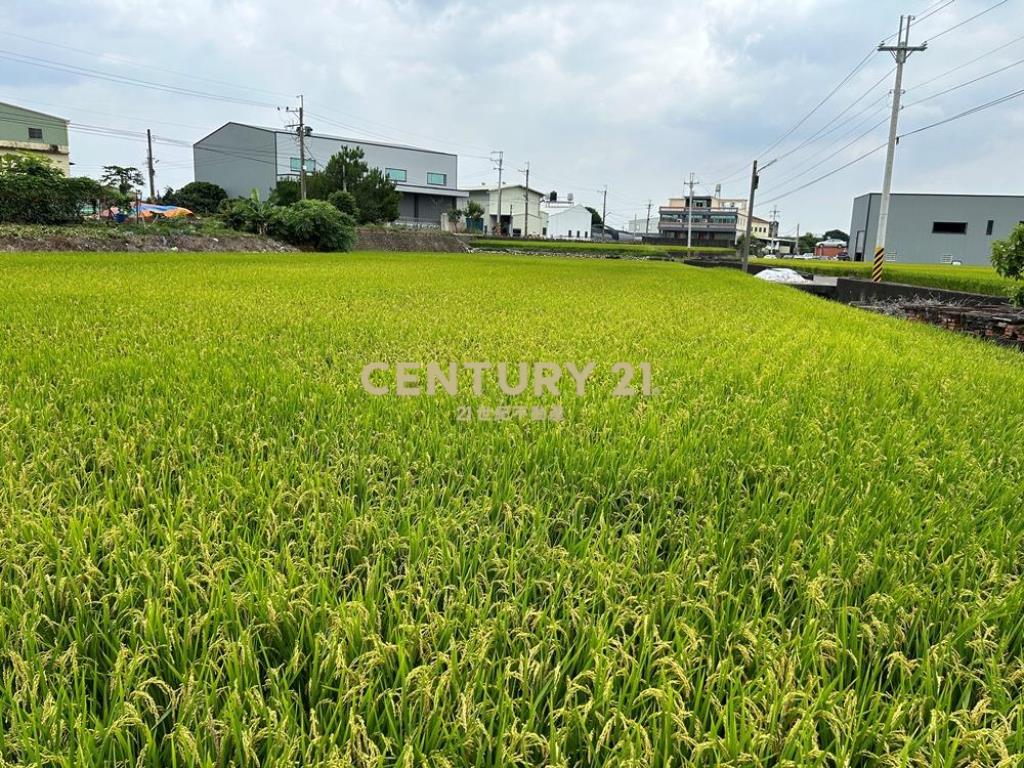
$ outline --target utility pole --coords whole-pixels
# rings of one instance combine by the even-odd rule
[[[497,155],[496,163],[496,167],[498,171],[498,192],[497,207],[498,215],[497,220],[496,233],[499,237],[503,234],[501,221],[503,212],[502,207],[503,162],[503,151],[493,151],[491,156]]]
[[[524,224],[522,232],[522,237],[527,239],[529,220],[529,196],[530,192],[529,188],[530,168],[530,163],[526,162],[526,168],[519,171],[525,174],[524,207]]]
[[[773,207],[771,214],[771,220],[769,230],[769,247],[775,251],[775,255],[779,255],[780,245],[778,234],[778,224],[777,220],[779,211],[777,205]]]
[[[154,162],[151,130],[147,128],[147,144],[148,148],[147,159],[150,194],[150,203],[156,203],[155,182],[155,171]]]
[[[752,225],[754,214],[754,208],[755,194],[759,184],[758,162],[755,158],[753,162],[750,191],[745,235],[742,252],[741,261],[742,271],[746,274],[749,264],[750,244],[752,233]]]
[[[700,183],[695,181],[695,174],[691,171],[689,180],[687,183],[689,190],[689,195],[687,199],[687,248],[692,247],[692,222],[693,200],[693,193],[695,184]]]
[[[296,127],[299,140],[300,169],[299,173],[300,181],[300,199],[306,200],[307,196],[306,161],[305,141],[308,135],[304,120],[304,98],[302,94],[298,95],[299,105],[298,109],[286,108],[286,112],[298,115],[298,125],[289,127]]]
[[[794,255],[801,255],[800,251],[801,251],[799,242],[800,240],[800,225],[798,221],[796,228],[796,234],[794,244]]]
[[[602,222],[602,239],[605,239],[607,227],[606,219],[607,213],[607,202],[608,188],[606,184],[603,193]]]
[[[897,64],[887,154],[878,223],[878,228],[872,273],[872,281],[876,283],[881,282],[884,267],[886,242],[895,151],[898,138],[898,122],[901,105],[903,73],[904,66],[911,53],[927,50],[927,44],[911,47],[909,43],[911,23],[915,16],[901,16],[898,44],[894,46],[879,45],[878,51],[891,52]]]
[[[646,230],[645,234],[650,235],[650,227],[651,213],[653,201],[649,200],[647,208]]]

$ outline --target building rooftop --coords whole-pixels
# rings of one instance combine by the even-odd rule
[[[309,138],[332,140],[347,144],[376,146],[401,149],[457,157],[456,153],[443,152],[405,144],[384,142],[332,135],[314,131]],[[269,127],[233,121],[229,121],[195,142],[197,144],[209,138],[216,132],[229,125],[235,125],[276,134],[295,135],[294,131],[281,127]]]
[[[0,101],[0,108],[5,107],[33,114],[42,117],[67,123],[69,123],[68,119],[54,115],[7,102]]]

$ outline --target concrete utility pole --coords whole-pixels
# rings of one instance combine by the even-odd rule
[[[525,240],[528,234],[529,214],[529,195],[530,163],[526,162],[526,168],[521,170],[520,172],[525,174],[524,205],[524,223],[522,232],[522,236]]]
[[[307,196],[306,161],[306,148],[305,141],[307,137],[307,129],[304,122],[304,99],[303,95],[298,95],[299,105],[298,109],[286,108],[287,112],[298,115],[298,123],[296,129],[299,139],[299,153],[300,167],[299,171],[300,185],[300,199],[306,200]]]
[[[801,255],[800,242],[800,225],[801,224],[797,223],[796,230],[796,234],[794,244],[794,255]]]
[[[772,210],[771,215],[771,219],[769,229],[769,249],[774,251],[775,255],[779,255],[780,245],[778,234],[778,230],[777,219],[779,211],[776,205]]]
[[[687,248],[692,247],[692,222],[693,200],[693,193],[695,184],[700,183],[695,181],[695,174],[691,171],[689,180],[687,183],[689,190],[689,195],[687,199]]]
[[[147,159],[150,194],[150,203],[156,203],[155,182],[155,173],[151,130],[147,128],[147,144],[148,148]]]
[[[493,151],[492,156],[497,155],[495,168],[498,170],[498,191],[497,208],[498,214],[497,218],[496,233],[499,237],[503,234],[501,221],[503,212],[502,207],[503,162],[503,151]]]
[[[607,202],[608,188],[606,184],[603,192],[602,223],[602,239],[604,239],[606,234],[607,226],[606,218],[607,214]]]
[[[749,263],[750,245],[752,233],[752,225],[754,214],[754,208],[755,194],[759,184],[758,165],[756,158],[753,162],[749,200],[745,236],[743,246],[741,259],[742,271],[747,272]]]
[[[901,105],[903,73],[904,66],[911,53],[926,50],[928,45],[909,46],[911,24],[915,16],[901,16],[898,42],[896,46],[879,45],[878,51],[891,52],[897,64],[887,154],[878,224],[878,228],[872,273],[872,281],[877,283],[881,281],[884,267],[885,253],[895,149],[898,139],[898,122]]]
[[[651,213],[653,202],[650,199],[647,208],[647,212],[646,229],[645,234],[650,234],[650,227]]]

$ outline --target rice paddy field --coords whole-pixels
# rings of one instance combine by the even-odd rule
[[[0,765],[94,766],[1020,766],[1024,750],[1024,357],[976,340],[839,306],[729,270],[704,270],[666,263],[496,256],[358,253],[354,254],[4,254],[0,266]],[[366,392],[360,371],[374,361],[594,362],[584,393],[502,395],[488,376],[481,389],[399,398],[385,370],[373,380],[388,394]],[[504,405],[563,409],[561,420],[464,420],[461,414]],[[651,363],[652,394],[614,397],[617,362]]]
[[[1001,276],[990,266],[964,265],[958,266],[935,264],[885,264],[883,281],[943,289],[1001,296],[1008,296],[1015,282]],[[868,262],[811,261],[788,259],[751,259],[752,263],[760,264],[765,266],[788,267],[804,272],[870,279],[872,264]]]
[[[470,240],[470,246],[480,249],[501,251],[505,249],[582,256],[616,256],[630,258],[648,258],[654,256],[674,256],[683,257],[695,255],[733,256],[736,252],[734,248],[711,247],[694,247],[667,245],[656,245],[633,243],[598,242],[563,240],[531,240],[516,238],[497,238],[481,237]]]

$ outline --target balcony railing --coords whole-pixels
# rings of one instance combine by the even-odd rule
[[[695,231],[734,232],[737,230],[737,223],[720,223],[702,222],[694,220],[691,227]],[[664,231],[685,231],[689,228],[689,224],[685,220],[681,222],[671,221],[660,221],[658,225],[659,230]]]

